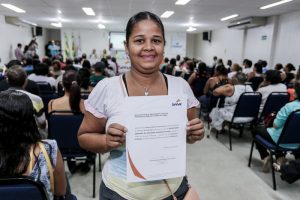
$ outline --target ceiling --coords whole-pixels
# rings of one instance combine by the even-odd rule
[[[96,29],[98,23],[103,23],[108,31],[123,31],[129,18],[134,14],[140,11],[148,10],[160,16],[166,10],[176,11],[170,18],[162,20],[167,31],[185,31],[191,22],[197,28],[197,32],[211,30],[228,26],[228,21],[222,23],[219,19],[236,13],[240,16],[234,19],[240,19],[251,16],[271,16],[296,11],[300,11],[300,0],[295,0],[283,5],[265,10],[257,9],[267,4],[276,2],[278,0],[191,0],[187,5],[183,6],[175,5],[176,0],[0,0],[0,3],[10,3],[27,11],[23,14],[17,13],[0,5],[0,15],[17,16],[22,19],[28,20],[46,28],[54,28],[49,24],[57,21],[59,17],[57,9],[62,11],[60,17],[64,28],[79,28]],[[95,10],[96,16],[88,16],[82,11],[81,7],[91,7]]]

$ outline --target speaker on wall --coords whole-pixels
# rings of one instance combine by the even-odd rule
[[[205,41],[209,41],[210,43],[211,39],[211,35],[212,31],[207,31],[202,33],[203,39]]]
[[[42,36],[43,35],[43,31],[42,27],[36,26],[35,28],[36,30],[35,34],[36,32],[36,36]]]

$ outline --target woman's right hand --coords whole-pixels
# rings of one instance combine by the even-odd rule
[[[125,137],[127,130],[127,128],[119,124],[115,123],[114,123],[110,125],[109,126],[107,130],[106,141],[106,142],[109,149],[114,149],[124,144],[126,137]]]

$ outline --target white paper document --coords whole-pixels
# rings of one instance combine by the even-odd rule
[[[129,130],[126,134],[126,146],[127,168],[127,180],[130,182],[137,182],[157,180],[184,176],[186,171],[186,134],[187,112],[187,96],[181,96],[171,97],[169,96],[140,96],[136,97],[129,97],[125,100],[124,109],[125,124],[123,125]]]

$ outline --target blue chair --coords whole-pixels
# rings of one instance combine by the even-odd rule
[[[265,104],[263,109],[258,120],[258,123],[261,123],[263,119],[264,118],[270,114],[270,113],[275,112],[277,113],[285,104],[289,102],[289,93],[287,92],[272,92],[268,97]]]
[[[229,124],[229,138],[230,152],[232,149],[232,141],[231,130],[233,126],[239,126],[240,128],[240,135],[242,135],[243,129],[245,124],[251,124],[251,127],[256,123],[258,115],[262,97],[260,93],[258,92],[244,92],[239,98],[238,102],[237,104],[232,118],[231,121],[225,121],[225,123]],[[244,123],[240,123],[236,121],[236,118],[240,118],[238,117],[243,117],[252,118],[252,120]],[[218,133],[217,131],[216,137],[218,138],[219,131]]]
[[[288,117],[286,121],[283,129],[276,145],[273,144],[269,142],[259,135],[256,135],[252,142],[249,159],[248,166],[250,167],[251,165],[254,143],[257,142],[261,144],[266,148],[267,148],[270,153],[271,157],[271,161],[270,163],[272,170],[273,189],[276,190],[276,182],[274,169],[272,165],[274,161],[274,155],[278,152],[289,152],[287,151],[296,152],[300,152],[300,148],[293,148],[283,147],[282,144],[295,144],[300,143],[300,135],[297,130],[300,130],[300,109],[291,113]]]
[[[14,177],[0,178],[0,199],[3,200],[49,200],[49,198],[45,188],[43,184],[39,181],[35,181],[33,178],[29,177],[21,176],[23,177]]]
[[[51,83],[45,82],[36,82],[38,86],[39,89],[39,93],[42,94],[53,94],[55,92],[54,88],[49,84]]]
[[[53,111],[49,113],[48,122],[48,135],[49,139],[56,139],[57,143],[62,155],[65,160],[67,159],[76,158],[76,160],[86,160],[90,157],[92,157],[93,163],[93,198],[95,198],[95,179],[96,175],[95,158],[95,154],[82,149],[79,144],[77,136],[78,131],[80,126],[83,119],[83,115],[81,112],[65,111]]]

